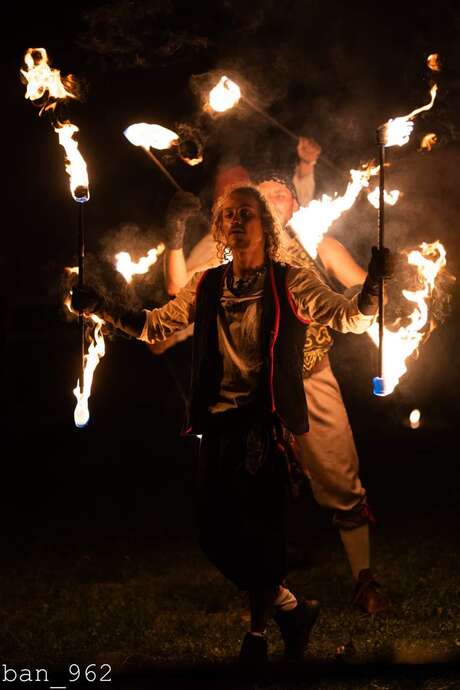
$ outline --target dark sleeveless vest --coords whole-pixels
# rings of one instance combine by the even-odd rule
[[[295,306],[287,286],[287,266],[272,261],[267,268],[262,297],[262,314],[260,336],[262,340],[262,367],[259,386],[251,410],[263,419],[276,415],[287,429],[297,434],[305,433],[308,429],[307,405],[302,380],[303,349],[305,341],[307,322],[297,316]],[[222,377],[222,358],[218,348],[217,317],[224,282],[229,265],[223,265],[205,272],[197,288],[193,348],[191,396],[187,431],[200,433],[206,428],[209,417],[209,407],[217,401]]]

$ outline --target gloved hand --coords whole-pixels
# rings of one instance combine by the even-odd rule
[[[374,314],[377,308],[380,282],[382,278],[387,280],[392,278],[394,273],[396,262],[395,254],[390,252],[388,248],[379,249],[373,245],[372,250],[372,256],[368,268],[368,274],[364,283],[360,294],[358,298],[358,306],[361,312],[365,314]]]
[[[124,308],[106,299],[96,290],[90,286],[86,285],[76,285],[72,290],[71,307],[76,311],[82,311],[87,314],[95,314],[111,324],[116,328],[136,338],[141,335],[145,322],[146,315],[144,311],[136,311]]]
[[[95,314],[100,314],[104,307],[105,301],[102,295],[97,290],[90,286],[85,284],[81,285],[76,284],[72,289],[71,306],[74,311],[81,312],[88,314],[94,313]]]
[[[385,247],[380,249],[374,246],[372,248],[372,256],[368,268],[369,289],[374,288],[378,291],[379,282],[381,278],[390,279],[393,277],[395,268],[396,260],[395,254],[391,253],[389,249]]]
[[[186,221],[200,210],[201,206],[200,199],[190,192],[182,191],[177,191],[172,198],[169,204],[166,215],[166,231],[165,244],[168,249],[181,249],[183,245]]]

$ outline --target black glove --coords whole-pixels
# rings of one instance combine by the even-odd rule
[[[127,309],[116,304],[106,299],[96,290],[90,286],[86,285],[77,285],[72,290],[71,306],[76,311],[82,311],[87,314],[93,313],[110,323],[116,328],[123,331],[129,335],[138,338],[142,332],[145,322],[146,315],[144,311],[136,311]]]
[[[75,311],[89,314],[93,313],[99,315],[103,308],[105,300],[101,294],[94,288],[88,285],[77,285],[72,288],[71,308]]]
[[[391,279],[394,273],[396,261],[395,256],[388,248],[379,249],[373,245],[372,250],[372,256],[368,268],[368,274],[364,283],[360,294],[358,298],[358,307],[361,313],[368,315],[374,314],[377,308],[380,283],[380,279]]]
[[[184,191],[177,191],[172,198],[169,204],[166,215],[166,231],[165,244],[168,249],[181,249],[183,245],[186,223],[189,218],[198,213],[201,207],[200,200],[194,194]]]

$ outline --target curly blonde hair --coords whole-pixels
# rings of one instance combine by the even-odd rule
[[[213,206],[210,231],[216,243],[218,258],[222,261],[228,260],[231,255],[231,250],[225,240],[223,229],[223,211],[224,203],[230,194],[237,192],[241,192],[250,193],[258,203],[260,208],[262,225],[266,238],[265,252],[267,257],[272,260],[278,260],[280,255],[280,237],[282,230],[281,225],[274,211],[265,196],[261,193],[257,187],[250,185],[242,185],[240,184],[226,189],[224,194],[219,197]]]

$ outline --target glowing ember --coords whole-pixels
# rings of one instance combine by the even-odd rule
[[[147,273],[150,267],[155,264],[159,255],[165,250],[165,244],[161,244],[154,248],[149,250],[146,256],[140,258],[138,262],[132,261],[130,254],[127,252],[120,252],[115,256],[116,262],[116,268],[123,276],[128,283],[130,283],[133,275]]]
[[[392,206],[396,204],[399,198],[400,194],[400,190],[393,190],[388,192],[384,189],[384,202]],[[377,187],[367,195],[367,199],[372,206],[377,209],[379,208],[379,187]]]
[[[94,340],[90,345],[88,351],[84,358],[83,392],[80,391],[80,380],[77,381],[77,385],[73,392],[77,400],[77,404],[75,408],[74,415],[75,425],[79,428],[85,427],[89,420],[89,414],[88,401],[90,396],[94,372],[100,360],[105,354],[105,342],[101,331],[104,321],[94,314],[90,317],[97,323],[94,330]]]
[[[439,54],[435,53],[434,54],[430,54],[427,59],[427,66],[428,66],[430,70],[438,72],[441,71],[441,67],[440,58]]]
[[[424,329],[428,320],[428,309],[427,300],[432,294],[438,273],[446,264],[446,252],[442,244],[437,241],[431,244],[421,243],[419,250],[412,250],[407,257],[407,264],[417,267],[419,280],[422,286],[420,290],[414,291],[403,290],[402,293],[406,300],[414,303],[415,307],[409,317],[410,323],[406,326],[401,326],[396,332],[384,327],[383,348],[383,377],[385,381],[386,394],[392,393],[400,379],[407,371],[406,360],[415,353],[424,336]],[[374,323],[367,332],[374,344],[378,346],[379,340],[378,323]]]
[[[75,124],[67,123],[55,128],[59,138],[59,142],[65,150],[66,154],[66,170],[70,178],[70,187],[73,198],[78,202],[83,203],[89,200],[89,184],[86,164],[78,148],[78,144],[73,137],[80,130]]]
[[[161,150],[170,148],[178,139],[178,135],[173,131],[159,125],[143,123],[138,123],[130,126],[123,131],[125,136],[134,146],[141,146],[148,150],[150,147]]]
[[[429,133],[424,136],[421,141],[419,150],[423,150],[425,149],[429,151],[431,150],[433,146],[437,143],[437,135],[434,133]]]
[[[233,107],[238,102],[241,97],[241,92],[239,87],[236,83],[232,81],[226,76],[222,76],[218,83],[209,93],[209,105],[214,111],[223,112]]]
[[[317,247],[334,221],[338,219],[342,213],[350,209],[362,189],[368,186],[370,177],[377,174],[380,166],[368,166],[361,170],[350,170],[351,181],[348,185],[344,195],[332,197],[324,194],[320,200],[313,199],[309,205],[296,211],[289,222],[289,226],[295,231],[300,242],[314,259],[317,255]]]
[[[411,411],[409,418],[409,422],[412,429],[416,429],[419,428],[420,424],[421,414],[419,409],[415,409]]]
[[[437,91],[437,85],[434,85],[430,91],[431,99],[429,103],[414,110],[406,116],[391,119],[378,129],[379,142],[386,147],[396,146],[394,145],[403,146],[408,142],[414,125],[412,119],[421,112],[431,109],[435,99]]]
[[[49,66],[47,51],[43,48],[29,48],[25,54],[24,59],[27,69],[20,71],[27,85],[25,98],[34,101],[42,99],[48,92],[48,96],[57,100],[62,100],[68,98],[76,98],[75,93],[65,87],[61,79],[60,71]],[[55,104],[44,106],[44,110],[49,107],[54,107]]]
[[[181,155],[182,160],[192,167],[197,165],[201,163],[203,160],[203,156],[201,156],[197,158],[189,158],[185,156]]]

